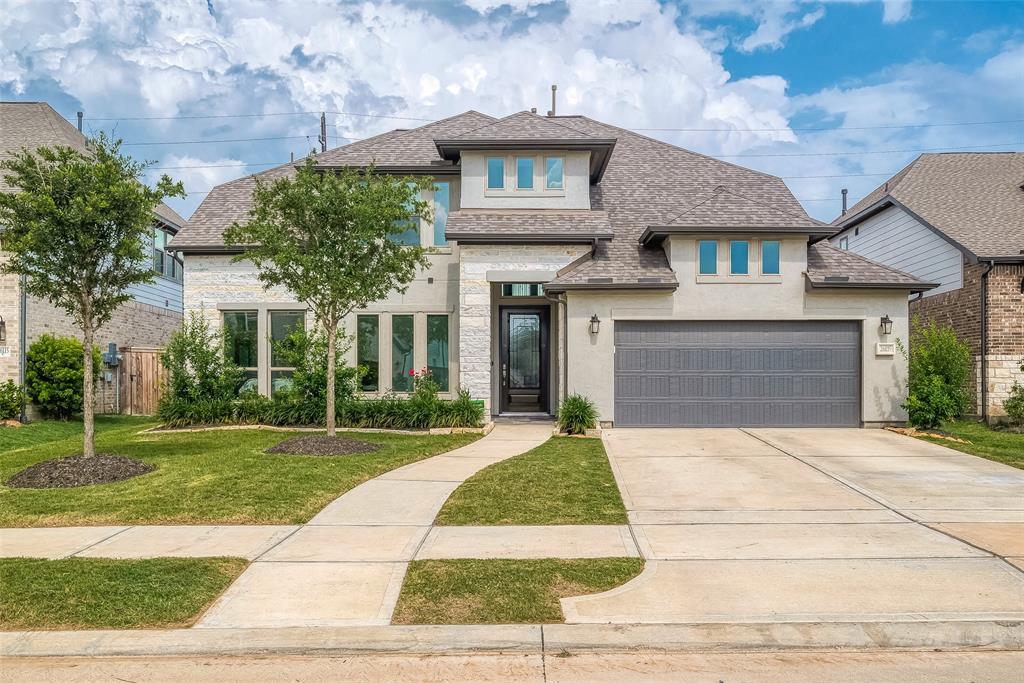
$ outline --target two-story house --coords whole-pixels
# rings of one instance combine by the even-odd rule
[[[117,310],[111,321],[97,331],[96,340],[105,352],[108,344],[113,343],[119,347],[162,347],[181,325],[183,264],[180,257],[165,250],[169,241],[187,222],[168,206],[161,204],[154,210],[153,233],[148,245],[152,250],[155,275],[153,283],[134,286],[131,291],[132,299]],[[64,312],[46,301],[24,294],[18,276],[0,274],[0,383],[12,379],[20,382],[24,376],[24,350],[44,334],[81,338],[81,330]],[[45,102],[0,102],[0,159],[7,158],[24,149],[32,150],[47,146],[66,146],[81,150],[86,150],[86,139],[78,129],[62,117]],[[117,375],[100,368],[97,390],[97,410],[113,411],[117,404]],[[14,191],[3,179],[0,172],[0,192]],[[0,225],[0,262],[7,258],[2,249],[2,225]]]
[[[489,416],[553,413],[564,396],[580,392],[597,403],[602,423],[627,426],[876,425],[904,421],[906,362],[892,347],[908,330],[907,296],[933,285],[820,241],[834,229],[809,218],[781,180],[581,116],[540,116],[526,111],[499,119],[472,111],[410,130],[397,130],[319,154],[315,159],[322,170],[375,165],[385,172],[433,177],[435,216],[401,238],[432,248],[431,263],[408,289],[355,313],[345,326],[354,339],[348,362],[368,366],[361,389],[368,394],[410,391],[409,370],[428,366],[448,395],[462,388],[485,403]],[[215,187],[170,246],[186,255],[185,306],[230,329],[228,353],[249,373],[251,385],[268,394],[289,375],[272,353],[272,342],[296,324],[310,325],[303,306],[288,291],[263,289],[250,263],[234,263],[221,234],[234,220],[245,221],[256,179],[269,180],[296,172],[293,163]]]
[[[974,388],[976,415],[994,419],[1006,414],[1002,407],[1015,381],[1024,383],[1020,365],[1024,356],[1024,152],[976,153],[923,154],[833,221],[836,232],[830,239],[833,245],[905,271],[939,286],[911,299],[910,311],[923,322],[949,326],[972,348],[975,363]]]

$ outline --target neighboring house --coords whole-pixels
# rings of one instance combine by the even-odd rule
[[[153,236],[147,246],[152,248],[156,274],[153,283],[131,288],[133,299],[118,309],[112,320],[97,331],[96,342],[105,353],[110,342],[122,347],[161,347],[181,324],[183,265],[180,258],[165,251],[166,244],[187,222],[167,205],[160,204],[154,212]],[[66,314],[46,301],[27,295],[23,299],[19,278],[13,275],[0,275],[0,317],[3,321],[4,340],[0,341],[0,382],[22,378],[22,334],[29,346],[43,334],[81,337],[81,330]],[[62,145],[82,150],[86,149],[86,138],[45,102],[0,102],[0,159],[9,158],[23,149]],[[116,373],[101,368],[97,396],[97,408],[109,411],[116,409]],[[14,191],[3,180],[4,173],[0,172],[0,192]],[[8,257],[2,250],[2,226],[0,226],[0,263]]]
[[[969,342],[975,359],[974,388],[976,414],[995,418],[1006,414],[1001,405],[1008,396],[1014,381],[1024,382],[1019,366],[1024,355],[1024,152],[923,154],[833,222],[838,230],[830,239],[833,244],[940,285],[910,300],[911,315],[952,327],[961,339]]]
[[[461,389],[485,403],[489,414],[552,414],[564,396],[579,392],[596,402],[602,423],[624,426],[877,425],[902,421],[906,364],[890,343],[908,333],[907,295],[931,287],[914,277],[810,239],[827,237],[834,228],[809,218],[780,179],[720,161],[581,116],[542,117],[525,111],[499,119],[472,111],[410,130],[396,130],[315,156],[322,170],[375,165],[380,171],[433,177],[436,218],[403,237],[434,248],[430,265],[408,289],[355,314],[345,325],[355,340],[346,360],[369,367],[361,389],[370,395],[411,390],[410,370],[429,367],[448,396]],[[171,245],[186,255],[185,307],[228,329],[228,352],[264,394],[287,380],[290,368],[278,366],[270,345],[294,324],[312,323],[288,291],[262,288],[251,263],[231,261],[237,251],[225,245],[221,233],[234,221],[246,220],[256,179],[271,180],[295,173],[295,163],[215,187]],[[883,333],[882,318],[893,321],[890,334]]]

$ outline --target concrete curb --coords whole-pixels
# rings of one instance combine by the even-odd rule
[[[1024,650],[1024,622],[974,621],[916,622],[815,622],[774,624],[724,623],[661,625],[576,625],[572,624],[457,626],[359,626],[328,628],[203,629],[114,631],[8,632],[0,634],[0,657],[232,655],[329,653],[334,654],[403,653],[419,654],[609,652],[700,652],[810,650]]]

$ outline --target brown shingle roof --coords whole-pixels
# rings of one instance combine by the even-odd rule
[[[592,136],[584,132],[568,126],[562,125],[555,119],[540,116],[531,112],[522,111],[447,138],[451,140],[535,140],[586,140]],[[437,135],[439,139],[445,136]]]
[[[508,209],[504,210],[463,209],[450,214],[446,226],[446,239],[464,243],[482,239],[507,241],[530,240],[535,241],[539,238],[557,238],[567,241],[589,241],[595,239],[611,239],[613,232],[605,211],[579,210]]]
[[[1024,152],[970,153],[924,154],[857,203],[845,215],[836,219],[832,224],[846,226],[858,222],[878,203],[889,198],[898,201],[952,241],[975,256],[982,258],[1020,257],[1024,244]]]
[[[822,288],[837,287],[861,287],[907,289],[911,291],[922,291],[937,287],[937,284],[926,283],[909,274],[873,261],[851,251],[839,249],[826,241],[821,241],[809,246],[806,276],[812,287]]]
[[[433,139],[438,134],[454,134],[468,127],[478,126],[494,119],[478,112],[469,111],[462,114],[410,130],[395,130],[322,153],[315,158],[318,164],[326,167],[365,166],[375,163],[381,166],[415,166],[430,167],[433,162],[440,161]],[[257,179],[268,182],[295,174],[296,164],[290,163],[219,185],[211,191],[189,219],[188,228],[180,233],[171,243],[171,248],[206,249],[214,250],[223,248],[222,232],[234,222],[244,220],[247,216],[252,203],[252,194]]]

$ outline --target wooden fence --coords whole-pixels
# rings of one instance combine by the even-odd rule
[[[119,397],[119,412],[128,415],[152,415],[156,413],[162,391],[168,380],[168,373],[160,359],[163,349],[151,347],[125,347],[120,349],[121,361],[118,367]]]

